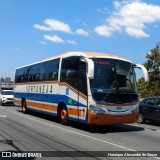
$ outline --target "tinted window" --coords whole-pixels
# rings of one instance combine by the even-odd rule
[[[159,107],[160,107],[160,98],[158,98],[157,101],[156,105]]]
[[[149,98],[151,99],[147,99],[143,102],[146,104],[151,105],[155,105],[155,98]]]
[[[65,82],[72,86],[78,90],[84,93],[85,94],[87,93],[87,89],[86,74],[86,63],[84,62],[80,62],[79,57],[77,56],[71,56],[73,57],[64,58],[62,61],[61,79],[61,82]]]
[[[15,82],[18,83],[26,82],[39,81],[45,81],[58,80],[59,61],[61,59],[56,59],[52,60],[36,64],[32,65],[19,69],[16,70]]]
[[[64,58],[62,61],[61,79],[62,82],[66,82],[77,89],[78,89],[78,78],[79,62],[79,57],[75,56],[74,57]]]
[[[80,91],[85,94],[87,94],[87,84],[86,69],[86,63],[84,62],[80,62],[79,73],[79,79],[78,77],[79,81],[79,91]]]

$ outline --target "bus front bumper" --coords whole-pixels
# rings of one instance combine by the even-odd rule
[[[89,111],[88,114],[88,122],[86,123],[93,125],[104,125],[119,124],[128,123],[126,124],[131,123],[135,123],[137,121],[139,113],[134,113],[122,115],[114,115],[106,114],[98,113],[94,113]]]

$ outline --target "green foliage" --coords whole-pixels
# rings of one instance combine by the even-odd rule
[[[147,69],[149,74],[149,83],[146,83],[144,80],[144,78],[139,79],[138,82],[138,89],[140,93],[140,96],[144,98],[150,96],[156,96],[160,95],[160,44],[158,44],[157,43],[156,48],[151,49],[151,52],[147,54],[146,55],[147,60],[144,64],[144,65]]]

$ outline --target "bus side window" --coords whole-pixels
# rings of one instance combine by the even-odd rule
[[[28,81],[29,83],[32,79],[31,76],[28,76]]]
[[[86,69],[86,63],[84,62],[80,62],[79,69],[78,79],[79,81],[79,91],[87,95],[87,84]]]
[[[39,81],[39,76],[40,78],[39,74],[37,75],[36,76],[36,81]]]
[[[87,94],[87,83],[86,74],[86,70],[80,70],[79,73],[79,91],[80,91],[85,94]]]
[[[32,77],[32,81],[36,81],[36,76],[34,74]]]
[[[23,82],[24,81],[24,77],[23,76],[20,78],[20,82]]]
[[[53,74],[53,80],[57,80],[58,76],[58,74],[59,73],[55,72]]]
[[[66,79],[66,69],[64,67],[61,71],[61,81],[65,81]]]
[[[69,84],[78,90],[78,78],[79,62],[79,57],[77,56],[71,56],[73,57],[64,58],[62,61],[61,79],[61,82],[65,82]]]
[[[54,80],[58,80],[58,76],[59,64],[60,59],[55,59],[51,60],[46,63],[45,64],[45,72],[44,70],[45,76],[44,75],[45,80],[47,80],[51,81]]]

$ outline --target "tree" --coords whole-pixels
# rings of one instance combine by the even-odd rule
[[[155,48],[154,48],[150,50],[151,52],[147,54],[146,55],[147,60],[144,64],[144,65],[148,71],[149,75],[149,83],[146,83],[144,80],[144,78],[139,79],[138,82],[138,87],[141,97],[145,97],[143,98],[150,96],[156,96],[160,95],[160,43],[157,43]]]

